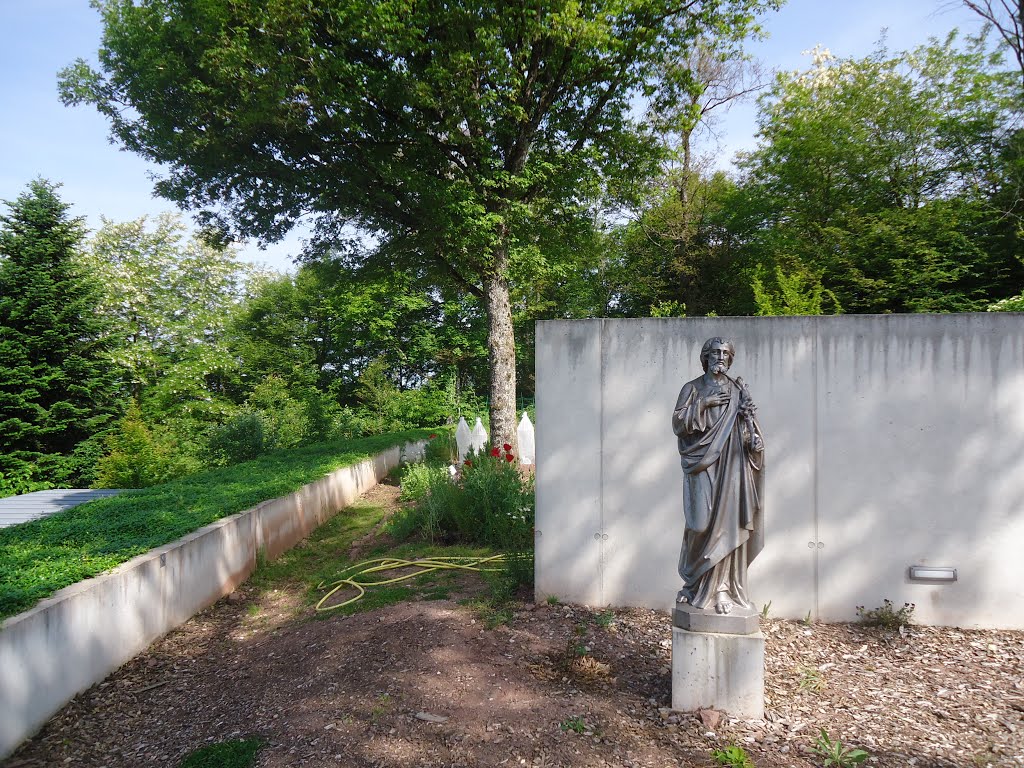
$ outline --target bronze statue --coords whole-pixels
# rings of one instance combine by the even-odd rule
[[[714,609],[717,614],[728,614],[735,608],[754,610],[747,594],[747,568],[763,547],[763,507],[764,441],[750,394],[741,378],[731,379],[727,374],[735,354],[733,342],[716,337],[704,343],[700,358],[705,374],[683,385],[672,418],[684,475],[683,493],[685,529],[678,567],[683,583],[676,600],[699,609]]]

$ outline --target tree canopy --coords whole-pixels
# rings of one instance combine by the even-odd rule
[[[597,193],[628,197],[632,180],[652,173],[661,148],[633,115],[634,101],[646,99],[665,111],[696,86],[687,69],[662,67],[664,60],[683,61],[699,36],[737,42],[752,30],[755,13],[778,6],[777,0],[704,0],[678,4],[657,0],[550,0],[529,5],[472,1],[411,3],[406,0],[233,0],[107,0],[99,3],[105,29],[97,70],[80,61],[62,74],[62,92],[66,103],[93,102],[110,120],[114,136],[128,148],[169,168],[157,190],[186,208],[205,211],[208,222],[234,234],[275,240],[305,214],[316,219],[313,253],[353,246],[352,229],[372,234],[392,255],[483,299],[489,322],[492,430],[499,441],[515,443],[515,374],[509,276],[517,260],[535,257],[537,232],[585,214]]]
[[[812,68],[804,72],[780,74],[762,104],[758,147],[742,159],[743,189],[739,204],[748,217],[749,246],[788,271],[800,268],[821,276],[846,312],[967,311],[984,308],[990,296],[1006,292],[1020,266],[1005,237],[1014,227],[992,203],[1004,175],[1003,151],[1011,137],[1019,106],[1015,82],[983,40],[970,39],[962,46],[953,34],[911,51],[892,53],[881,47],[865,59],[840,59],[823,50],[816,51]]]

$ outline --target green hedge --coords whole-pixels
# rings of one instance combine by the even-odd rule
[[[249,462],[195,474],[165,484],[91,502],[47,518],[0,529],[0,619],[20,613],[61,588],[103,572],[153,548],[175,540],[211,522],[294,491],[340,467],[352,465],[397,445],[425,438],[435,430],[422,429],[364,438],[335,441],[267,454]]]

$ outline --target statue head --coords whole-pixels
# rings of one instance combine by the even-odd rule
[[[725,368],[731,367],[735,354],[734,343],[730,340],[719,337],[712,337],[705,342],[701,349],[700,359],[703,370],[707,373],[709,356],[713,347],[718,346],[726,350],[728,357],[728,364]]]

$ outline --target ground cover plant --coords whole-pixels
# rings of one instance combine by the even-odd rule
[[[254,764],[257,753],[262,745],[261,741],[257,739],[249,739],[224,742],[200,748],[189,754],[180,764],[180,768],[249,768]]]
[[[347,466],[408,441],[427,438],[430,430],[414,430],[388,435],[324,443],[265,455],[252,461],[192,475],[165,484],[93,502],[50,517],[0,530],[0,618],[21,612],[61,588],[107,570],[153,548],[172,541],[214,521],[273,498],[286,495],[340,467]]]

